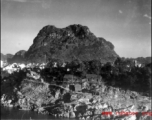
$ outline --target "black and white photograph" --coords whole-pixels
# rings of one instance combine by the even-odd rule
[[[1,56],[0,93],[1,120],[152,120],[152,85],[151,38],[151,0],[0,0],[1,10],[1,52]]]

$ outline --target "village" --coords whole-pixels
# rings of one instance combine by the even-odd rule
[[[123,111],[128,112],[147,112],[151,111],[150,105],[150,101],[151,97],[149,93],[137,92],[139,91],[128,89],[124,89],[119,87],[113,86],[113,84],[106,83],[102,75],[91,72],[85,74],[81,72],[84,68],[81,65],[81,68],[76,61],[72,63],[62,63],[55,62],[38,64],[32,63],[26,64],[22,63],[15,63],[8,65],[5,62],[2,66],[1,71],[1,105],[8,107],[16,107],[22,110],[30,110],[35,111],[41,114],[48,114],[56,118],[76,118],[85,120],[112,119],[116,120],[120,119],[131,120],[135,120],[139,119],[146,120],[150,119],[150,115],[142,115],[138,114],[134,115],[119,115],[115,113]],[[135,61],[134,62],[134,67],[142,69],[142,66]],[[112,112],[112,115],[102,115],[101,112]],[[125,71],[132,72],[131,70],[132,67],[127,67],[130,65],[126,65],[126,68],[131,68],[129,69],[125,69]],[[111,74],[116,72],[112,69],[108,72]],[[104,69],[105,64],[101,64]],[[115,65],[121,65],[116,62]],[[109,63],[106,68],[109,68]]]

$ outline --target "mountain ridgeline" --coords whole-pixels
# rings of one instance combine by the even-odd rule
[[[8,62],[11,63],[25,63],[26,62],[25,55],[26,51],[25,50],[21,50],[16,53],[15,54],[11,59],[7,59]]]
[[[89,29],[88,27],[80,25],[75,25],[75,24],[69,26],[65,28],[57,28],[54,26],[49,25],[42,28],[38,34],[35,38],[32,45],[31,45],[29,49],[26,53],[25,55],[26,61],[31,62],[39,62],[37,63],[45,62],[52,59],[59,60],[66,62],[70,62],[74,59],[77,59],[83,61],[95,60],[99,60],[104,63],[114,61],[118,56],[114,50],[114,46],[111,42],[107,41],[103,38],[99,38],[94,35]]]
[[[6,60],[10,63],[16,62],[17,63],[29,63],[27,62],[39,63],[46,62],[50,60],[58,60],[64,62],[70,62],[76,59],[83,61],[99,60],[102,63],[110,62],[114,62],[118,56],[116,52],[114,50],[114,46],[111,42],[107,41],[103,38],[99,37],[97,37],[91,32],[87,26],[78,25],[74,24],[64,28],[57,28],[54,26],[50,25],[43,27],[33,41],[33,43],[28,50],[29,51],[22,50],[18,51],[15,55],[10,55],[12,54],[3,55],[1,52],[1,60]],[[138,61],[139,63],[143,64],[147,64],[151,63],[151,57],[145,57],[147,58],[139,57],[137,58],[128,58],[131,60],[133,59]]]
[[[1,60],[3,61],[7,61],[8,59],[12,59],[13,57],[13,55],[11,54],[7,54],[5,55],[1,53]]]

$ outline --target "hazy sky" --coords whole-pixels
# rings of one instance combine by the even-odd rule
[[[34,39],[38,33],[41,28],[47,25],[54,25],[57,27],[62,28],[67,26],[71,24],[80,24],[88,26],[91,32],[93,32],[96,36],[105,38],[107,40],[113,43],[115,47],[115,51],[122,57],[137,57],[141,56],[144,57],[151,56],[151,0],[1,0],[1,52],[5,54],[10,53],[14,54],[20,50],[27,50],[32,44]]]

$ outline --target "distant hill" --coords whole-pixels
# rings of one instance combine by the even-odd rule
[[[7,59],[5,55],[1,53],[1,59],[2,61],[6,61]]]
[[[144,57],[146,58],[142,57],[137,57],[139,58],[135,58],[138,62],[139,63],[143,64],[147,64],[151,63],[151,59],[152,59],[151,57]]]
[[[10,59],[14,56],[11,54],[7,54],[5,55],[1,53],[1,60],[4,61],[8,61],[8,59]]]
[[[69,26],[65,28],[57,28],[54,26],[50,25],[43,27],[35,38],[32,45],[31,45],[29,49],[26,53],[25,55],[26,61],[33,62],[45,62],[46,60],[57,59],[58,59],[65,62],[69,62],[73,60],[74,59],[78,59],[83,61],[94,60],[99,60],[104,63],[107,62],[111,62],[115,60],[118,56],[114,50],[114,46],[111,42],[107,41],[103,38],[99,38],[94,35],[89,29],[87,26],[84,26],[75,24]]]
[[[11,63],[24,63],[25,61],[25,55],[26,51],[25,50],[21,50],[16,53],[15,54],[12,58],[8,59],[8,62]]]
[[[10,54],[6,54],[7,58],[8,59],[14,58],[12,57],[15,55]]]
[[[29,47],[28,51],[22,50],[18,51],[14,56],[10,54],[5,55],[1,54],[1,59],[6,60],[10,63],[15,62],[33,62],[40,63],[45,62],[49,60],[59,60],[65,62],[70,62],[75,59],[82,61],[98,60],[102,62],[103,63],[110,62],[114,62],[119,55],[114,51],[114,45],[110,42],[101,37],[97,37],[91,32],[87,26],[83,26],[78,24],[73,24],[75,25],[71,25],[64,28],[56,28],[55,26],[49,25],[46,26],[41,29],[33,41],[33,44]],[[145,57],[147,58],[139,57],[137,58],[128,58],[131,59],[135,59],[139,62],[137,63],[147,64],[151,63],[151,57]]]

